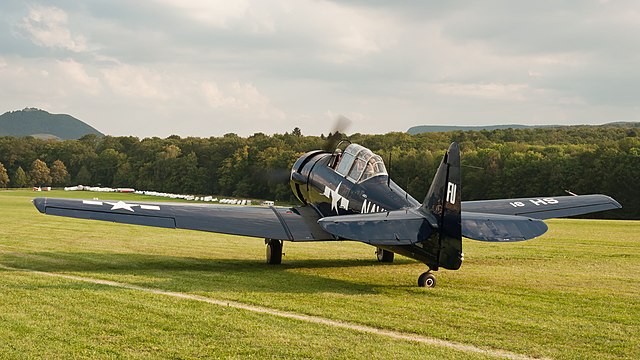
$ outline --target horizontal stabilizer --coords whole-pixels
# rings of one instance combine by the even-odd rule
[[[432,230],[430,223],[424,215],[414,210],[395,210],[397,211],[368,214],[333,216],[323,218],[318,221],[319,225],[326,231],[342,239],[354,240],[363,242],[374,245],[407,245],[422,241],[430,235]]]
[[[575,216],[595,212],[617,209],[622,207],[617,201],[610,197],[605,195],[597,194],[593,195],[564,196],[552,197],[524,198],[469,201],[462,202],[462,211],[508,215],[515,215],[538,219],[545,219]]]
[[[467,238],[476,240],[494,242],[512,242],[528,240],[544,234],[548,228],[546,224],[542,220],[519,216],[466,212],[462,211],[462,235]]]

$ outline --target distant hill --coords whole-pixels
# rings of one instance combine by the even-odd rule
[[[94,134],[98,136],[104,136],[104,134],[78,119],[66,114],[52,114],[46,111],[34,108],[24,108],[26,109],[3,113],[0,117],[0,136],[31,136],[48,139],[77,139],[87,134]]]
[[[514,129],[550,128],[569,127],[569,125],[529,125],[508,124],[504,125],[473,126],[423,125],[410,127],[406,132],[413,135],[428,132],[438,132],[461,131],[469,131],[494,130],[511,128]],[[640,122],[613,122],[601,125],[572,125],[575,126],[589,126],[612,127],[630,127],[635,128],[640,127]]]

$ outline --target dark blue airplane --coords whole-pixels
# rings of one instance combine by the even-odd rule
[[[344,240],[359,241],[376,247],[378,262],[392,262],[395,253],[421,261],[430,269],[418,277],[418,286],[434,287],[437,280],[431,272],[441,268],[458,270],[463,262],[462,237],[481,241],[510,242],[532,239],[545,233],[548,228],[542,220],[557,217],[565,217],[619,208],[620,204],[610,197],[603,195],[588,195],[505,199],[461,202],[460,152],[457,143],[452,143],[442,160],[425,199],[420,203],[390,179],[381,157],[359,144],[350,144],[341,152],[337,147],[333,152],[321,150],[311,151],[300,157],[291,169],[290,182],[293,193],[303,205],[292,207],[271,207],[168,203],[145,203],[117,201],[38,198],[32,200],[37,209],[45,214],[150,226],[197,230],[263,238],[267,246],[266,257],[269,264],[281,264],[283,241],[327,241]]]

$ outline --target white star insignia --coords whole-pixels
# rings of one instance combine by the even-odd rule
[[[115,202],[117,203],[106,202],[106,204],[112,205],[111,211],[116,210],[122,209],[127,210],[131,212],[134,212],[133,207],[138,206],[140,205],[135,204],[128,204],[122,201]]]
[[[341,195],[340,196],[339,191],[341,184],[340,182],[334,191],[329,188],[330,187],[325,186],[323,195],[331,200],[331,210],[335,210],[338,215],[339,213],[339,208],[344,208],[342,209],[348,210],[349,201]]]
[[[128,204],[123,201],[113,202],[104,202],[95,200],[83,200],[82,203],[87,205],[91,205],[102,206],[105,204],[112,206],[110,210],[120,210],[120,209],[129,211],[134,212],[133,208],[138,207],[143,210],[149,210],[160,211],[160,205],[140,204]]]

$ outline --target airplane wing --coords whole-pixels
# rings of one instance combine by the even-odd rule
[[[334,240],[335,238],[321,229],[316,222],[320,218],[314,210],[308,207],[268,207],[201,204],[165,203],[133,203],[121,201],[37,198],[32,201],[40,212],[45,214],[76,218],[99,220],[130,224],[169,228],[187,229],[280,240],[301,241]]]
[[[616,209],[622,207],[619,203],[611,197],[604,195],[580,195],[576,196],[567,196],[536,198],[527,198],[469,201],[462,202],[462,211],[467,212],[519,216],[542,220],[552,218],[574,216],[594,212]]]

